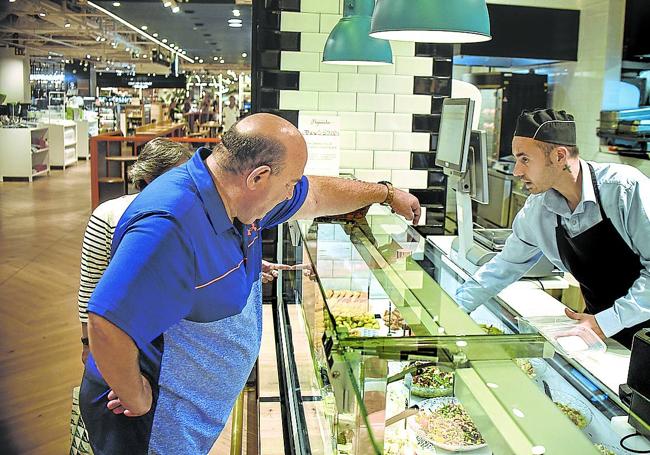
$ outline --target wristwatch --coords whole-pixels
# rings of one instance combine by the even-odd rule
[[[389,206],[389,208],[392,204],[394,196],[394,188],[391,182],[387,181],[380,181],[379,184],[381,184],[385,185],[388,191],[386,199],[380,205]]]
[[[85,346],[89,346],[89,341],[88,337],[81,337],[81,343]]]

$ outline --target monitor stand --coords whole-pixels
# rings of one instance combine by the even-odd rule
[[[474,241],[471,198],[469,191],[469,185],[463,179],[456,176],[448,176],[449,183],[454,185],[456,190],[457,219],[458,235],[452,244],[451,258],[462,268],[471,274],[475,273],[479,267],[486,263],[498,253],[489,250],[478,243]]]

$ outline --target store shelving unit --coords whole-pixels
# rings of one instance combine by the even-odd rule
[[[77,158],[86,160],[90,158],[89,145],[89,132],[90,122],[87,120],[75,120],[76,126],[76,138]]]
[[[144,111],[142,106],[123,106],[123,107],[120,113],[120,129],[124,136],[129,136],[135,133],[135,129],[145,124]]]
[[[0,182],[7,178],[25,178],[32,182],[34,177],[49,174],[50,168],[49,128],[43,127],[38,128],[0,128]]]
[[[55,167],[65,168],[77,162],[77,126],[74,121],[64,120],[58,120],[47,123],[43,123],[39,125],[49,128],[50,158],[50,166]]]

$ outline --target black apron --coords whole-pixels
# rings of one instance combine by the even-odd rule
[[[603,210],[598,187],[593,167],[589,164],[590,171],[597,202],[602,216],[602,221],[572,239],[561,224],[561,218],[557,214],[556,240],[560,257],[564,265],[580,284],[586,307],[586,313],[595,314],[613,306],[616,299],[625,296],[633,284],[639,277],[643,268],[640,257],[627,245]],[[632,327],[626,328],[611,337],[630,349],[633,337],[639,329],[650,327],[650,321],[646,321]]]

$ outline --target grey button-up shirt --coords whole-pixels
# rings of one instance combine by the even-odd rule
[[[582,175],[582,198],[572,213],[564,196],[554,190],[528,197],[526,203],[513,222],[513,233],[508,239],[502,252],[478,270],[474,276],[475,282],[469,281],[459,288],[456,294],[457,302],[468,309],[473,309],[519,279],[544,255],[559,269],[567,271],[560,258],[557,246],[555,230],[558,214],[568,234],[573,237],[587,230],[603,219],[598,207],[587,161],[580,160]],[[590,163],[594,169],[604,211],[628,246],[640,257],[643,268],[640,276],[625,295],[615,301],[612,307],[596,314],[596,320],[606,336],[610,336],[623,329],[650,319],[650,180],[634,167],[617,164]],[[602,267],[617,267],[603,258]],[[592,245],[597,249],[600,245]]]

